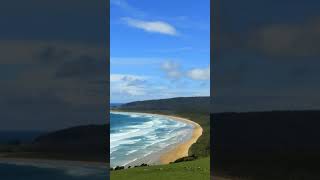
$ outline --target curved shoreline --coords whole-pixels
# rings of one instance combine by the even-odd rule
[[[168,115],[152,113],[137,112],[119,111],[115,111],[113,110],[109,112],[112,113],[118,113],[116,112],[123,113],[131,113],[149,115],[162,116],[172,120],[183,122],[189,124],[193,126],[193,129],[191,138],[178,144],[173,148],[167,151],[164,151],[160,156],[159,160],[159,164],[168,164],[180,158],[185,157],[189,155],[188,153],[190,148],[193,144],[197,142],[198,138],[202,135],[203,130],[201,126],[197,123],[189,119],[176,116],[172,115]]]
[[[168,163],[173,162],[176,160],[180,158],[185,157],[189,155],[188,153],[191,146],[195,143],[196,143],[199,138],[202,134],[203,130],[201,126],[197,123],[188,119],[175,116],[163,115],[170,118],[171,119],[187,123],[193,125],[193,130],[192,135],[190,139],[177,145],[176,147],[161,155],[160,160],[161,163],[164,164],[170,164]]]

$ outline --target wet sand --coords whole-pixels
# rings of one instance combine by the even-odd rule
[[[189,155],[188,153],[189,149],[198,139],[202,134],[203,130],[201,126],[198,124],[188,119],[175,116],[166,116],[169,117],[171,119],[187,123],[192,125],[194,129],[193,128],[193,133],[190,139],[182,143],[177,145],[176,147],[169,151],[164,153],[160,158],[160,162],[163,164],[167,164],[176,160],[180,158],[185,157]]]

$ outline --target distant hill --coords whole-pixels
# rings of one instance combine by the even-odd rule
[[[110,107],[113,108],[121,106],[123,103],[110,103]]]
[[[109,158],[108,150],[109,144],[108,133],[109,125],[88,125],[84,126],[78,126],[40,135],[31,143],[8,147],[3,147],[1,152],[15,152],[7,156],[17,158],[19,157],[26,158],[60,159],[67,160],[88,161],[103,162],[107,162]]]
[[[44,131],[0,131],[0,144],[7,144],[24,143],[28,143],[32,142],[35,138],[44,133],[46,132]]]
[[[164,111],[175,112],[190,112],[205,113],[209,113],[210,111],[210,97],[179,97],[175,98],[165,99],[154,100],[138,101],[120,105],[120,106],[114,109],[136,111],[142,110],[145,111],[161,111],[166,112]]]
[[[42,135],[38,137],[34,140],[34,144],[49,145],[77,145],[88,144],[97,145],[107,141],[107,135],[108,125],[86,125],[84,126],[79,126],[65,129],[57,131]]]
[[[104,161],[109,158],[107,151],[108,146],[109,148],[109,144],[108,133],[109,125],[88,125],[84,126],[79,126],[65,129],[43,135],[36,138],[33,144],[36,149],[36,151],[52,153],[61,153],[69,156],[70,155],[82,156],[91,159]]]

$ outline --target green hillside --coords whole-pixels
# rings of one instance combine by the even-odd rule
[[[210,97],[178,97],[174,98],[164,99],[152,100],[138,101],[132,102],[118,106],[119,109],[134,110],[152,111],[173,112],[171,111],[178,112],[184,112],[209,113],[210,111]]]
[[[108,154],[106,155],[107,148],[109,145],[106,139],[108,137],[107,130],[109,128],[109,124],[105,125],[90,125],[80,126],[69,128],[64,129],[57,131],[44,134],[36,138],[32,143],[0,144],[0,153],[7,155],[4,157],[15,158],[26,158],[43,159],[66,160],[86,161],[101,162],[105,162],[109,158]]]
[[[175,180],[179,179],[188,180],[210,180],[210,158],[208,157],[193,161],[164,165],[144,167],[140,167],[128,169],[123,170],[111,171],[110,176],[112,180],[145,180]]]

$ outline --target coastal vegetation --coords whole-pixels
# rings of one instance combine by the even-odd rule
[[[170,164],[185,162],[189,161],[193,161],[197,159],[198,157],[194,155],[189,156],[183,157],[178,159],[173,162],[170,162]],[[114,168],[110,168],[110,171],[117,170],[124,170],[125,168],[124,166],[117,166]],[[150,165],[143,163],[141,165],[137,165],[133,166],[134,168],[141,167],[145,167]],[[129,169],[133,167],[129,166],[128,165],[127,169]]]
[[[187,157],[180,158],[166,165],[162,165],[122,169],[119,171],[111,171],[110,175],[112,180],[137,179],[152,179],[157,180],[164,179],[168,180],[181,179],[189,180],[194,179],[206,180],[210,179],[210,115],[209,111],[210,107],[210,97],[180,97],[177,98],[141,101],[133,102],[112,107],[112,110],[116,111],[137,112],[152,113],[166,115],[176,116],[192,120],[200,125],[203,130],[202,134],[195,144],[193,144],[189,150],[189,156]]]
[[[166,165],[149,166],[132,168],[118,171],[111,171],[111,180],[129,180],[127,179],[134,180],[148,179],[157,180],[175,180],[179,179],[190,180],[210,180],[210,168],[209,157],[205,158],[202,158],[192,161],[177,163]]]

